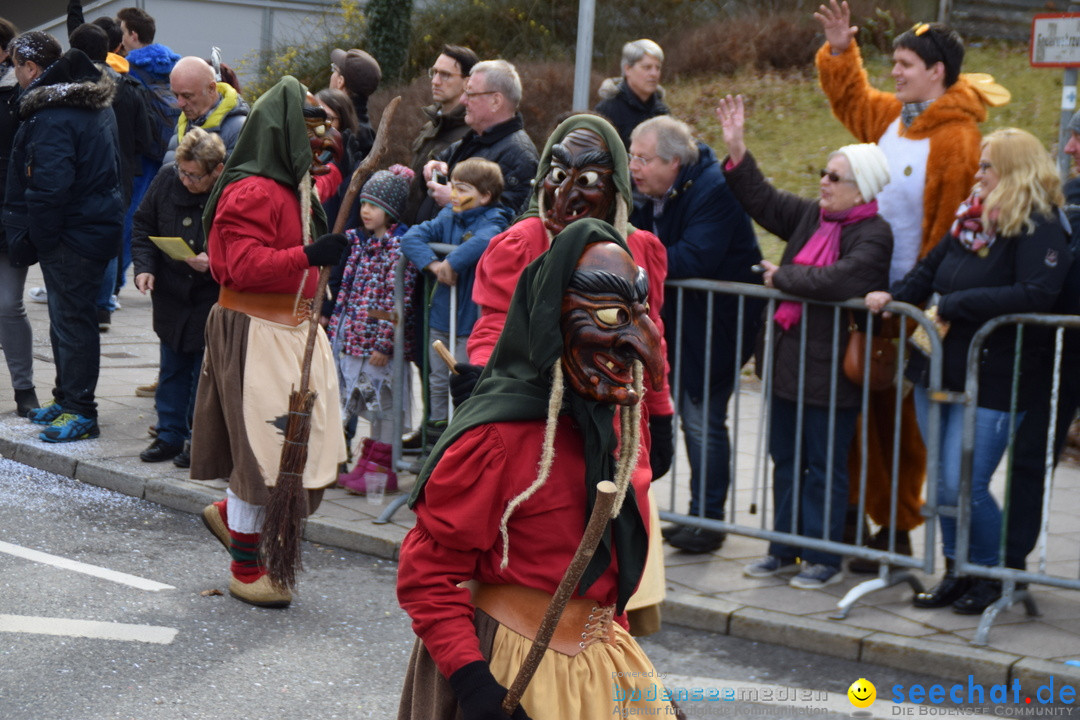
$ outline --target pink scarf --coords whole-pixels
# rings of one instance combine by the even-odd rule
[[[859,205],[839,213],[826,213],[821,211],[819,227],[793,259],[791,264],[820,267],[834,264],[839,257],[841,228],[875,216],[878,212],[878,204],[875,199],[870,202]],[[792,301],[782,301],[774,315],[774,320],[786,331],[801,319],[803,303]]]

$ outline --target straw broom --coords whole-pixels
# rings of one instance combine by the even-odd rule
[[[321,267],[314,297],[299,387],[290,393],[284,443],[282,448],[276,485],[271,489],[261,540],[260,549],[271,581],[279,588],[295,587],[297,571],[302,570],[301,547],[304,525],[308,514],[307,497],[302,480],[308,457],[308,443],[311,431],[311,413],[318,394],[310,389],[311,364],[319,325],[319,302],[325,295],[331,267]],[[349,212],[364,183],[379,165],[388,145],[388,130],[400,100],[400,95],[390,101],[383,112],[372,149],[353,173],[331,232],[340,233],[344,231]]]

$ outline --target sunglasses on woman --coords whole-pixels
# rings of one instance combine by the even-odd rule
[[[855,179],[847,178],[841,176],[835,172],[824,169],[819,170],[820,178],[828,178],[831,183],[837,183],[844,182],[853,183]]]

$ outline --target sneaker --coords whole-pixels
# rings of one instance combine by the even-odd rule
[[[108,309],[98,308],[97,311],[97,316],[99,332],[106,332],[109,328],[111,324],[111,313]]]
[[[49,425],[63,413],[62,407],[54,401],[48,404],[28,411],[26,416],[32,423],[40,425]]]
[[[156,380],[149,385],[139,386],[136,387],[135,394],[138,397],[142,397],[155,398],[158,385],[158,381]]]
[[[843,581],[843,574],[839,567],[820,564],[805,563],[798,575],[791,579],[789,586],[800,589],[818,589]]]
[[[785,559],[775,556],[769,555],[764,558],[744,567],[743,574],[748,577],[761,578],[769,577],[784,573],[789,573],[797,571],[799,567],[797,560],[793,559]]]
[[[38,436],[41,440],[52,443],[69,442],[86,439],[97,438],[100,433],[96,419],[82,416],[78,414],[63,412]]]
[[[28,290],[27,295],[32,302],[44,304],[47,303],[47,292],[45,287],[33,287]]]

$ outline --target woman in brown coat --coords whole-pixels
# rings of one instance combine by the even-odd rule
[[[878,214],[875,196],[889,180],[886,158],[875,144],[848,145],[831,154],[822,175],[818,200],[805,199],[772,187],[759,170],[744,141],[744,108],[742,96],[723,98],[717,111],[729,151],[724,172],[729,186],[748,214],[761,226],[788,243],[779,266],[763,260],[765,286],[817,301],[839,301],[862,295],[867,288],[886,288],[893,239],[888,225]],[[815,538],[841,540],[848,493],[847,453],[854,434],[861,390],[839,371],[848,336],[844,315],[835,334],[833,308],[781,301],[772,318],[774,343],[769,450],[774,462],[774,530]],[[798,569],[791,586],[806,589],[820,588],[842,580],[840,555],[775,542],[770,544],[768,556],[744,568],[745,575],[760,578]],[[805,374],[800,394],[800,355],[805,332]]]

